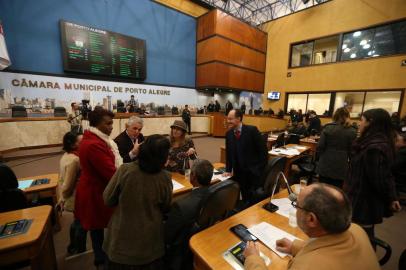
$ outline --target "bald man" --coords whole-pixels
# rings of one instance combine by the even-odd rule
[[[288,265],[287,269],[294,270],[308,270],[312,269],[325,270],[376,270],[380,269],[378,262],[367,235],[361,227],[355,224],[351,224],[351,216],[352,214],[351,205],[345,194],[338,188],[325,184],[315,183],[301,190],[297,202],[293,204],[297,211],[296,215],[298,225],[309,238],[307,241],[296,240],[292,242],[286,238],[277,240],[276,244],[279,251],[287,253],[293,256]],[[244,254],[246,258],[245,263],[245,269],[252,270],[256,270],[267,269],[265,263],[259,256],[259,251],[257,246],[253,242],[249,242]]]

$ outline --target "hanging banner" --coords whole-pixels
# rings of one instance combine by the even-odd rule
[[[169,111],[172,106],[182,107],[186,104],[193,108],[197,108],[207,104],[207,98],[202,98],[196,89],[151,85],[80,79],[19,73],[5,72],[0,72],[0,117],[11,117],[11,108],[18,105],[26,108],[29,115],[34,116],[42,116],[53,114],[54,107],[65,107],[68,113],[70,112],[71,102],[81,103],[82,100],[89,100],[92,107],[101,106],[114,112],[117,108],[117,104],[127,106],[132,94],[134,96],[135,106],[144,107],[147,111],[156,112],[158,107],[164,107],[165,111]]]

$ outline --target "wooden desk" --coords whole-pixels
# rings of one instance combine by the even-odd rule
[[[281,155],[283,154],[275,155],[269,154],[270,157],[281,156],[285,156],[287,159],[284,170],[284,173],[287,178],[289,177],[291,169],[293,162],[300,158],[303,154],[307,153],[310,149],[310,147],[302,145],[300,145],[304,149],[296,149],[301,153],[298,155],[291,156]],[[284,147],[286,148],[290,148],[292,147],[299,146],[295,144],[288,144]]]
[[[30,201],[41,198],[51,198],[53,206],[57,205],[58,199],[58,184],[59,174],[47,174],[45,175],[40,175],[29,177],[21,178],[17,180],[37,179],[48,178],[50,183],[46,184],[43,184],[28,188],[23,190],[28,200]],[[54,213],[56,220],[56,230],[60,230],[60,224],[59,215]]]
[[[254,225],[264,221],[304,240],[308,238],[298,227],[294,228],[288,225],[288,218],[275,213],[270,213],[261,207],[270,200],[267,199],[213,226],[194,235],[189,242],[190,246],[194,255],[194,269],[199,270],[214,269],[218,270],[229,269],[234,269],[223,259],[222,254],[227,250],[240,241],[238,237],[233,234],[229,229],[233,226],[241,223],[249,228]],[[282,259],[268,248],[258,241],[261,251],[272,260],[269,269],[278,270],[286,270],[289,259],[286,257]],[[284,190],[274,196],[274,198],[281,198],[287,196],[287,191]]]
[[[299,140],[301,145],[308,146],[310,148],[310,152],[313,154],[316,153],[318,141],[319,137],[307,137]]]
[[[33,221],[28,230],[25,234],[0,239],[0,266],[3,266],[27,260],[30,260],[31,269],[35,270],[46,269],[57,269],[57,265],[56,261],[50,217],[52,206],[44,206],[34,207],[15,211],[0,213],[0,224],[22,219],[32,219]]]
[[[193,187],[189,180],[183,175],[179,173],[172,173],[172,179],[183,185],[184,187],[173,192],[173,198],[175,198],[191,191]],[[223,167],[226,165],[223,163],[213,163],[214,168],[218,168]],[[220,181],[216,179],[211,182],[211,185]]]

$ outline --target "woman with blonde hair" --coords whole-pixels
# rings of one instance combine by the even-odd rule
[[[346,180],[349,166],[349,157],[351,150],[352,143],[356,137],[356,129],[352,127],[349,121],[350,117],[349,111],[345,108],[338,108],[333,115],[333,122],[326,125],[321,133],[320,139],[318,143],[317,150],[319,153],[319,161],[317,169],[317,174],[318,172],[320,182],[330,184],[340,188],[342,188],[344,180]]]
[[[192,139],[186,136],[187,128],[186,124],[180,120],[175,120],[171,126],[170,141],[170,148],[167,169],[172,172],[178,172],[184,174],[186,169],[190,169],[189,159],[196,159],[196,151]]]

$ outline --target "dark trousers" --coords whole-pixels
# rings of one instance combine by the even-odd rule
[[[86,251],[86,242],[87,232],[81,225],[79,220],[75,219],[71,225],[70,228],[70,243],[68,247],[68,253],[72,254],[79,253]]]
[[[104,230],[102,229],[97,229],[95,230],[90,230],[90,233],[94,255],[94,263],[96,266],[105,264],[106,258],[107,257],[105,253],[102,248],[103,243],[104,239]]]
[[[319,178],[319,182],[329,184],[341,189],[343,188],[343,181],[338,179],[335,179],[323,176],[320,175]]]
[[[254,201],[253,194],[256,187],[255,186],[254,182],[258,177],[249,172],[245,171],[240,171],[236,170],[233,176],[233,180],[237,182],[239,184],[242,198],[242,202],[244,206],[243,208],[250,206],[254,203],[256,203]]]
[[[191,134],[191,120],[189,119],[187,120],[183,120],[186,124],[187,125],[188,133],[190,136]]]

